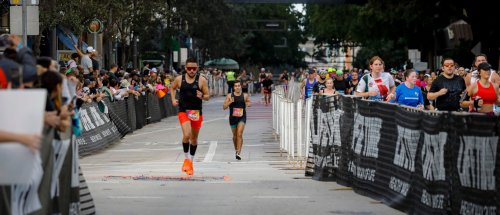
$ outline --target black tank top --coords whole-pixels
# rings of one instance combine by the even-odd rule
[[[240,96],[236,96],[233,91],[233,93],[230,95],[234,98],[234,102],[230,104],[229,109],[230,107],[230,117],[245,117],[246,115],[246,105],[244,97],[244,93],[240,93],[242,94]]]
[[[197,94],[197,90],[201,90],[199,87],[199,79],[200,77],[198,73],[195,77],[195,81],[192,83],[187,83],[186,78],[185,79],[186,74],[182,74],[182,80],[179,93],[179,112],[186,112],[186,110],[199,110],[201,116],[202,112],[202,100],[196,96]]]

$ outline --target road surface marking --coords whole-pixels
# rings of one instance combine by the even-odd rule
[[[171,130],[174,130],[182,128],[179,126],[175,126],[177,127],[162,129],[149,132],[140,133],[136,134],[128,135],[128,137],[133,137],[143,135],[155,133],[160,132]],[[224,118],[218,118],[204,121],[203,124],[209,123],[215,121],[226,119],[226,117],[222,117]]]
[[[204,159],[203,162],[212,162],[212,160],[215,154],[217,146],[217,141],[210,141],[210,144],[207,154],[206,154]]]
[[[254,196],[251,198],[266,199],[302,199],[311,198],[308,196]]]
[[[108,198],[113,199],[162,199],[165,197],[155,196],[108,196]]]

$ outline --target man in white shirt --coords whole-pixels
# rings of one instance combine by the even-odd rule
[[[85,78],[86,78],[93,75],[94,70],[92,66],[92,61],[90,57],[91,53],[95,51],[93,47],[89,46],[88,48],[87,46],[86,53],[82,56],[81,61],[81,62],[83,69],[83,74]]]

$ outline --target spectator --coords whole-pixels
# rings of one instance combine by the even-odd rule
[[[342,95],[345,95],[350,93],[351,86],[350,85],[349,81],[348,81],[344,78],[344,74],[342,70],[338,69],[340,70],[336,70],[336,74],[337,76],[333,82],[336,92],[337,92]]]
[[[498,85],[493,84],[490,80],[491,72],[490,73],[491,67],[488,63],[484,62],[478,65],[477,68],[479,72],[479,79],[475,83],[471,83],[471,86],[467,90],[467,94],[472,97],[473,103],[473,108],[474,112],[493,114],[494,112],[494,107],[495,103],[498,103],[498,94],[499,92]]]
[[[94,70],[91,57],[90,57],[92,53],[94,50],[92,46],[87,47],[86,52],[85,54],[81,52],[77,45],[74,45],[75,48],[81,59],[81,65],[83,70],[83,74],[85,78],[89,78],[94,72]]]
[[[71,58],[67,63],[66,69],[75,68],[78,66],[78,60],[79,56],[78,53],[73,53],[71,54]]]
[[[392,77],[389,73],[384,72],[384,62],[379,56],[375,56],[370,59],[370,65],[371,73],[364,75],[359,82],[356,91],[356,96],[360,96],[369,98],[370,100],[387,101],[394,99],[395,83]]]
[[[414,107],[421,109],[425,108],[424,107],[424,100],[422,92],[420,88],[416,85],[417,77],[415,69],[409,69],[404,72],[405,81],[396,88],[396,95],[395,102],[399,104]]]

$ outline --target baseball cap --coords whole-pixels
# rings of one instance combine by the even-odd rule
[[[322,69],[319,71],[320,76],[321,75],[326,75],[328,72],[326,70]]]
[[[336,73],[338,75],[343,75],[343,71],[341,70],[337,70]]]
[[[120,82],[120,86],[126,88],[127,88],[131,85],[130,84],[127,79],[122,79]]]
[[[150,71],[150,73],[157,73],[157,69],[156,68],[152,68]]]
[[[334,69],[330,67],[329,69],[328,67],[328,73],[331,73],[335,71]]]
[[[481,63],[478,65],[478,70],[484,70],[489,71],[491,69],[491,65],[485,62]]]
[[[95,51],[95,50],[92,46],[88,46],[86,50],[87,50],[87,53],[90,53]]]
[[[262,72],[267,70],[265,68],[261,68],[260,71],[262,71]]]
[[[430,78],[431,76],[429,74],[425,74],[424,77],[426,77]]]

